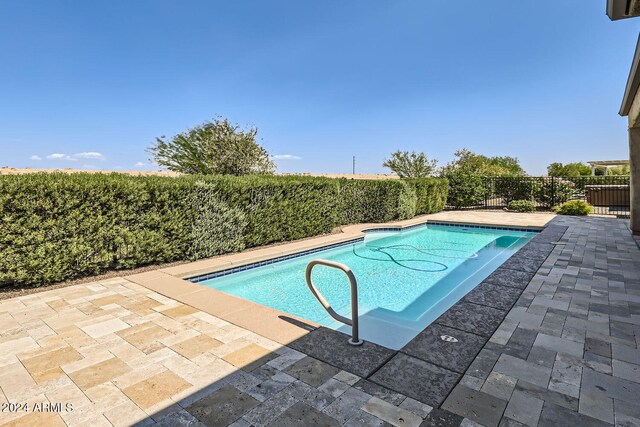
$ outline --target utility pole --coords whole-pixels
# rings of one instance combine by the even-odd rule
[[[356,156],[354,154],[353,159],[352,168],[352,172],[355,176],[356,159]]]

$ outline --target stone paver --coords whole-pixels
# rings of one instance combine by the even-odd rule
[[[431,406],[439,406],[444,400],[452,388],[460,380],[460,374],[407,355],[399,353],[371,377],[372,381]]]
[[[322,327],[286,345],[231,323],[121,278],[68,287],[0,301],[0,402],[71,402],[75,410],[50,413],[0,413],[0,424],[29,425],[199,425],[416,425],[431,426],[640,425],[638,368],[640,364],[640,251],[622,220],[599,218],[556,218],[536,237],[399,353],[370,343],[358,348],[346,345],[346,335]],[[457,350],[453,340],[441,340],[444,335],[456,338],[463,348]]]
[[[551,374],[552,369],[522,360],[522,359],[505,354],[501,355],[493,369],[496,372],[511,376],[515,378],[524,380],[536,385],[547,387]]]
[[[0,302],[0,403],[19,402],[30,404],[61,403],[60,411],[46,412],[0,412],[0,425],[33,426],[81,425],[106,426],[152,425],[187,426],[232,425],[236,426],[361,425],[420,425],[432,407],[363,378],[356,373],[369,374],[397,352],[369,344],[357,351],[364,351],[364,370],[358,367],[359,353],[351,351],[344,334],[320,331],[312,340],[301,341],[299,348],[305,349],[318,341],[335,340],[336,355],[320,354],[328,363],[237,326],[217,317],[158,294],[126,279],[118,278],[37,293]],[[65,404],[70,404],[74,410],[67,410]]]
[[[436,323],[445,326],[451,327],[486,337],[490,337],[494,331],[500,324],[504,318],[505,312],[491,307],[460,301],[451,308],[436,320]]]
[[[363,408],[363,410],[387,422],[396,427],[407,426],[412,426],[416,427],[420,425],[423,420],[420,416],[397,406],[395,406],[385,401],[374,396],[367,402]]]
[[[446,410],[481,424],[482,425],[496,427],[500,421],[501,417],[508,401],[500,399],[489,394],[471,389],[461,385],[457,385],[449,395],[441,407]]]
[[[517,390],[513,394],[509,400],[508,405],[505,410],[504,417],[516,421],[525,425],[534,427],[538,425],[539,418],[543,407],[544,401],[536,398],[524,392]]]
[[[302,403],[296,403],[288,409],[280,416],[268,425],[275,427],[295,427],[303,425],[314,426],[332,427],[340,425],[337,420],[323,413],[318,411],[311,407]]]
[[[436,324],[432,324],[410,341],[402,350],[402,352],[412,356],[451,370],[461,373],[465,371],[487,340],[486,338],[478,335]],[[452,340],[448,337],[455,338]]]
[[[187,407],[186,411],[205,425],[218,425],[220,426],[229,425],[239,419],[246,413],[251,410],[260,403],[248,395],[238,390],[232,386],[228,385],[209,396]]]
[[[301,338],[289,344],[294,349],[342,369],[367,378],[396,352],[371,342],[366,342],[360,346],[345,345],[348,336],[342,333],[324,327],[320,327]]]
[[[522,289],[523,293],[463,376],[461,381],[442,407],[476,422],[472,403],[455,406],[450,403],[459,395],[486,393],[507,403],[501,416],[499,426],[558,426],[640,425],[640,411],[637,406],[640,389],[640,361],[638,315],[640,311],[640,250],[632,238],[624,220],[605,218],[556,218],[526,246],[484,281],[491,284]],[[487,287],[481,292],[470,293],[464,301],[485,305],[492,289]],[[466,393],[460,393],[457,388],[466,387]],[[550,248],[552,253],[543,256]]]
[[[314,387],[319,387],[334,376],[339,373],[339,369],[311,357],[305,357],[292,365],[285,370],[286,373]]]

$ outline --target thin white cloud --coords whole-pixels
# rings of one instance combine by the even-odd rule
[[[88,159],[99,160],[103,160],[104,158],[103,154],[102,154],[98,152],[80,152],[82,153],[77,153],[72,156],[73,158],[80,159]]]
[[[146,164],[142,162],[138,162],[136,163],[135,163],[134,167],[142,167],[146,165]]]
[[[66,154],[60,153],[53,153],[46,156],[47,159],[56,160],[68,160],[72,161],[77,160]]]
[[[280,155],[273,155],[272,158],[276,160],[299,160],[302,158],[300,157],[295,155],[287,154],[282,154]]]
[[[39,156],[37,155],[32,155],[30,158],[30,160],[37,161],[39,161],[43,159]]]
[[[100,161],[105,160],[103,154],[98,152],[81,152],[70,155],[63,153],[53,153],[46,156],[47,159],[56,160],[72,161],[76,161],[80,159],[89,160],[98,160]]]

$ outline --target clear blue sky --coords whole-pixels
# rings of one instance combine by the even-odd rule
[[[111,169],[154,169],[145,150],[157,136],[174,134],[220,114],[244,126],[257,125],[262,144],[274,155],[297,157],[278,161],[280,172],[351,172],[351,155],[357,155],[358,173],[380,173],[385,156],[396,149],[424,151],[445,165],[456,149],[466,147],[481,154],[518,156],[529,174],[543,173],[548,162],[627,158],[626,121],[617,115],[640,26],[640,19],[611,23],[605,15],[605,0],[505,0],[452,2],[444,0],[380,1],[156,1],[42,1],[1,1],[0,12],[0,166],[27,167],[93,167]]]

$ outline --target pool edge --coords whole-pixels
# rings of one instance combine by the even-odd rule
[[[338,234],[321,236],[276,246],[227,255],[181,265],[128,276],[126,278],[131,281],[172,299],[191,306],[284,345],[291,343],[319,328],[319,324],[260,304],[191,282],[188,278],[199,274],[206,274],[231,268],[240,267],[311,250],[318,251],[333,245],[347,244],[363,239],[367,232],[384,229],[405,230],[428,224],[466,226],[477,228],[501,227],[501,225],[493,224],[472,223],[467,221],[450,221],[432,220],[426,215],[409,220],[391,223],[371,224],[360,224],[343,227],[342,233]],[[516,227],[521,231],[543,231],[548,223],[541,226],[528,226]]]

